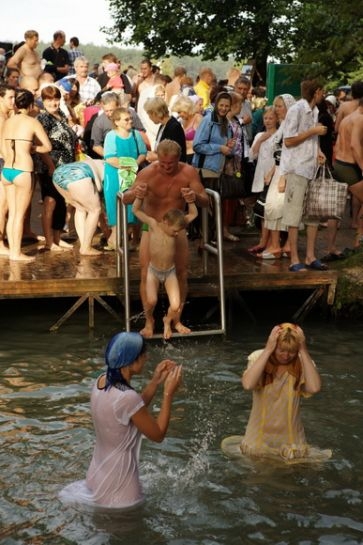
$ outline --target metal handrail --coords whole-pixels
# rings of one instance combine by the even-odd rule
[[[219,295],[220,309],[220,328],[214,329],[193,331],[187,335],[173,333],[173,338],[178,337],[226,334],[226,318],[223,263],[223,243],[222,228],[221,199],[219,193],[207,188],[206,191],[214,203],[213,209],[215,213],[216,231],[216,238],[215,245],[208,240],[209,213],[207,208],[202,208],[202,235],[203,267],[203,274],[207,276],[208,270],[208,258],[209,254],[217,255],[218,263]],[[130,325],[131,318],[130,307],[130,288],[128,234],[126,205],[123,204],[122,197],[122,193],[117,193],[117,217],[116,240],[116,273],[119,278],[123,275],[124,295],[125,323],[125,328],[128,332],[131,330]],[[155,334],[152,338],[162,338],[162,334]]]

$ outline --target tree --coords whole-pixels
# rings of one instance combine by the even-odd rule
[[[115,24],[108,31],[111,40],[136,45],[143,44],[145,51],[155,58],[168,56],[201,55],[203,60],[211,60],[219,57],[226,60],[232,56],[236,61],[254,59],[260,77],[265,80],[267,60],[274,59],[280,62],[311,64],[322,75],[336,77],[356,69],[362,47],[362,16],[361,1],[350,3],[349,8],[340,0],[253,0],[183,0],[171,0],[166,4],[164,0],[109,0],[110,10]]]
[[[347,80],[349,73],[357,70],[362,64],[363,36],[363,11],[361,2],[350,2],[348,6],[340,0],[314,0],[301,2],[296,11],[295,23],[297,28],[292,41],[294,53],[293,57],[294,61],[304,64],[314,64],[316,73],[330,79]]]
[[[171,54],[178,56],[189,55],[201,55],[204,60],[212,60],[220,57],[226,61],[231,55],[236,61],[250,59],[255,60],[257,70],[264,80],[266,73],[266,65],[269,54],[279,58],[283,52],[282,46],[284,37],[290,30],[292,14],[289,0],[256,0],[252,2],[248,0],[186,0],[182,2],[178,0],[172,0],[167,4],[160,0],[110,0],[110,9],[115,24],[108,31],[114,40],[129,44],[142,44],[147,52],[155,58],[164,57]]]

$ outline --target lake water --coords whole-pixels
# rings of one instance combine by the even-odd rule
[[[269,462],[227,459],[219,448],[224,436],[243,433],[251,404],[251,394],[242,390],[240,376],[250,352],[262,346],[273,322],[259,319],[257,323],[235,319],[229,337],[177,339],[165,345],[160,341],[152,342],[145,376],[136,379],[135,386],[140,389],[158,361],[168,356],[184,366],[184,385],[175,398],[169,431],[162,445],[143,441],[141,456],[141,476],[147,500],[143,507],[122,515],[94,514],[63,505],[58,499],[58,492],[65,484],[84,477],[91,457],[94,437],[89,408],[90,389],[95,377],[102,369],[105,344],[118,327],[106,313],[96,314],[95,333],[87,331],[87,313],[80,311],[55,334],[48,333],[48,328],[62,313],[57,303],[49,300],[45,303],[2,302],[0,343],[0,543],[8,545],[22,544],[159,545],[267,545],[352,545],[363,543],[363,467],[362,444],[363,400],[362,373],[363,338],[360,324],[349,322],[337,324],[314,318],[305,322],[304,327],[311,352],[322,375],[323,389],[318,395],[302,402],[302,413],[308,440],[311,444],[333,450],[332,460],[320,465],[290,466]],[[159,408],[160,397],[155,397],[153,408]]]

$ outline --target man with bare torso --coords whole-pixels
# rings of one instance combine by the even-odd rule
[[[358,103],[361,97],[363,97],[363,81],[357,81],[352,83],[351,92],[352,100],[348,100],[341,103],[337,111],[336,117],[335,128],[336,133],[338,133],[339,127],[341,122],[344,118],[352,113],[358,107]]]
[[[144,200],[144,209],[146,214],[161,222],[165,214],[171,209],[176,208],[184,210],[185,203],[194,202],[201,207],[208,207],[208,197],[197,172],[192,166],[180,162],[180,147],[176,142],[166,139],[161,142],[157,148],[158,160],[140,172],[131,188],[124,193],[123,202],[130,205],[136,197]],[[181,323],[180,319],[187,292],[187,275],[189,256],[188,240],[185,229],[178,234],[176,242],[176,256],[175,263],[177,276],[180,288],[181,304],[178,316],[173,325],[176,331],[183,334],[191,332]],[[141,271],[140,294],[144,309],[146,322],[140,333],[145,337],[152,337],[154,330],[153,308],[148,307],[145,287],[148,267],[150,262],[149,245],[149,233],[143,229],[140,245],[140,263]]]
[[[21,76],[30,76],[38,78],[42,72],[40,56],[36,50],[39,42],[39,36],[37,31],[33,30],[29,30],[24,33],[25,43],[17,49],[13,56],[8,60],[7,67],[10,68],[18,68]]]
[[[359,193],[363,193],[358,184],[363,184],[362,180],[363,158],[363,97],[357,103],[357,107],[348,115],[343,118],[340,123],[337,140],[335,148],[335,159],[333,165],[335,179],[348,184],[349,190],[357,200],[359,207],[357,218],[357,231],[355,236],[354,247],[358,248],[363,240],[363,220],[362,216],[363,212],[363,194],[359,199]],[[345,256],[336,250],[335,244],[338,227],[338,220],[330,219],[328,222],[328,257],[332,260]]]

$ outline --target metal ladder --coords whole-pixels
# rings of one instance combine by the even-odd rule
[[[208,272],[208,258],[210,254],[217,256],[218,264],[219,295],[220,317],[220,325],[217,329],[194,330],[188,334],[180,334],[174,331],[172,338],[185,337],[189,337],[226,334],[226,317],[223,266],[223,245],[221,211],[221,199],[218,193],[210,189],[205,189],[212,201],[213,199],[216,225],[216,245],[212,245],[208,238],[208,229],[209,217],[207,208],[202,208],[202,227],[203,273],[205,276]],[[116,243],[116,272],[118,277],[123,277],[124,291],[123,303],[125,311],[125,325],[126,331],[130,331],[131,318],[130,303],[130,283],[129,260],[128,237],[126,205],[122,203],[122,194],[118,192],[117,199],[117,220]],[[154,334],[152,339],[163,338],[163,334]]]

